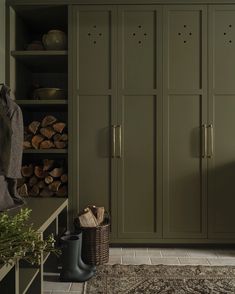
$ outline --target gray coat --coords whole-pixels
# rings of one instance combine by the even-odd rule
[[[21,110],[19,106],[10,98],[9,93],[9,89],[5,86],[3,86],[0,92],[0,176],[2,176],[0,180],[0,196],[0,210],[12,207],[11,203],[13,202],[13,206],[16,202],[18,204],[23,202],[17,192],[17,178],[21,178],[22,152],[23,154],[23,119]]]

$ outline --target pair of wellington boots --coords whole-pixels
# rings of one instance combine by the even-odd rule
[[[62,270],[60,276],[60,280],[64,282],[84,282],[88,280],[94,276],[96,270],[95,266],[91,266],[86,264],[82,261],[81,255],[82,243],[82,233],[78,234],[68,234],[62,237],[61,236],[62,258]]]

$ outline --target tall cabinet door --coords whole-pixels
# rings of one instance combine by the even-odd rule
[[[76,33],[77,47],[75,51],[77,54],[74,62],[77,62],[77,70],[76,74],[77,78],[76,87],[78,102],[79,132],[77,135],[79,139],[79,179],[79,209],[82,209],[89,204],[94,204],[100,206],[104,206],[112,215],[115,219],[115,211],[114,204],[110,199],[115,198],[116,184],[115,185],[116,173],[115,163],[112,159],[111,154],[111,126],[115,124],[116,116],[116,94],[117,90],[116,83],[117,78],[116,75],[116,7],[102,6],[79,6],[75,8],[76,18]]]
[[[209,68],[209,74],[210,78],[209,83],[209,123],[214,127],[210,131],[208,144],[209,144],[211,158],[209,158],[209,237],[219,239],[221,238],[230,240],[235,238],[235,217],[234,213],[235,205],[235,135],[234,131],[235,121],[235,6],[223,6],[211,6],[209,12]]]
[[[207,65],[206,61],[207,51],[207,17],[205,6],[191,5],[181,6],[168,6],[164,8],[164,46],[163,50],[164,62],[163,112],[164,118],[163,144],[164,160],[163,209],[164,213],[163,224],[163,234],[164,238],[207,238],[207,205],[206,182],[206,161],[203,148],[205,142],[203,142],[204,134],[202,125],[206,124],[207,112]]]
[[[161,71],[162,67],[162,47],[161,18],[162,16],[161,7],[149,6],[119,6],[118,15],[118,122],[121,127],[121,131],[118,135],[121,139],[118,163],[118,239],[124,241],[144,242],[147,240],[158,238],[162,236],[162,205],[161,190],[162,174],[161,170],[162,164],[162,149],[161,144],[162,138],[162,87],[161,83],[162,75]]]

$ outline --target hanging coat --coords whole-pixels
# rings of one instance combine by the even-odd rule
[[[15,205],[23,204],[24,202],[17,192],[17,178],[21,178],[22,152],[23,154],[23,119],[21,110],[19,106],[10,98],[9,93],[9,89],[5,86],[3,86],[0,92],[0,176],[2,176],[0,180],[0,210],[6,209],[6,207],[10,208]],[[14,205],[9,205],[12,203]]]

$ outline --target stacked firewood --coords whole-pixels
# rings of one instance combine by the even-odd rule
[[[51,115],[49,115],[44,117],[42,121],[32,121],[29,125],[25,127],[24,134],[24,140],[23,149],[49,149],[53,148],[58,149],[63,149],[67,147],[68,143],[68,135],[66,131],[66,123],[57,120],[57,118]]]
[[[96,227],[102,225],[105,219],[105,209],[104,207],[88,206],[81,212],[75,220],[75,225],[81,227]]]
[[[22,179],[18,180],[18,192],[20,196],[25,197],[29,196],[32,197],[67,197],[67,187],[68,177],[65,171],[63,163],[58,164],[58,160],[55,164],[55,160],[49,159],[44,159],[42,165],[38,165],[34,164],[24,165],[21,170],[22,175]]]

